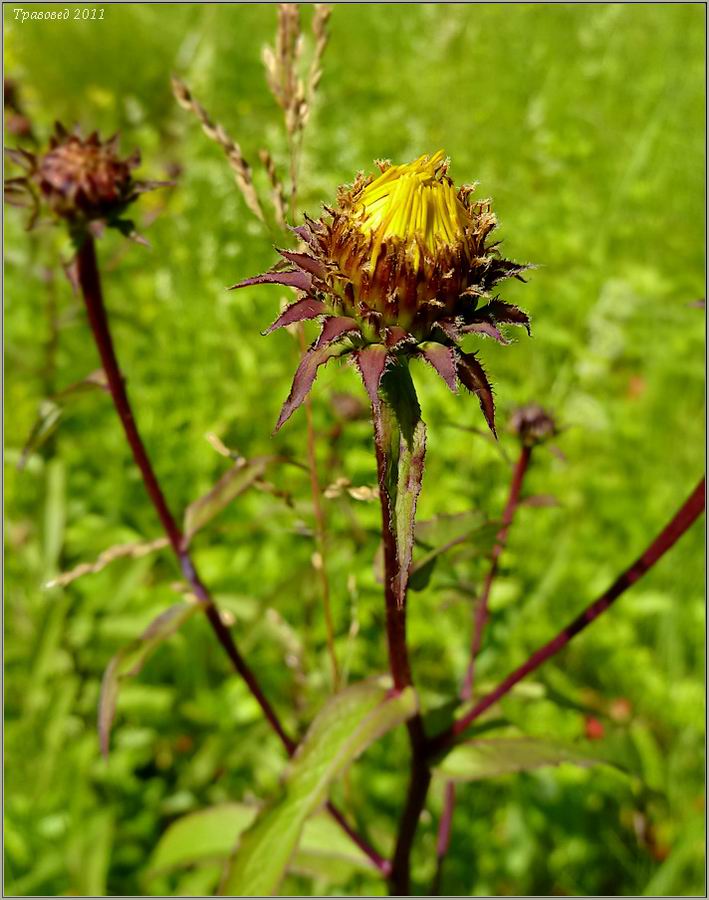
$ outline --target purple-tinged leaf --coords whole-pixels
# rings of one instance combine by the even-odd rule
[[[494,419],[495,410],[492,389],[482,366],[474,353],[466,354],[459,351],[459,355],[457,370],[460,381],[469,390],[477,395],[481,408],[491,432],[497,438]]]
[[[299,271],[287,271],[285,272],[269,272],[249,278],[243,281],[230,286],[227,290],[234,290],[253,285],[273,283],[303,291],[308,293],[312,288],[312,276],[305,272]]]
[[[521,325],[526,329],[528,334],[531,334],[530,318],[524,311],[513,305],[497,299],[491,301],[479,311],[480,315],[484,315],[496,323]]]
[[[391,359],[386,348],[378,344],[374,344],[354,353],[355,362],[362,378],[363,383],[375,411],[380,407],[379,388],[383,374]]]
[[[323,264],[318,260],[308,254],[279,249],[278,251],[282,257],[298,267],[298,268],[319,278],[323,278],[326,274],[326,270]]]
[[[452,341],[457,342],[460,336],[460,329],[458,324],[455,319],[442,319],[435,322],[435,325]]]
[[[466,325],[460,329],[460,334],[476,333],[480,333],[492,338],[505,346],[510,343],[493,323],[489,321],[479,321]]]
[[[330,317],[325,320],[321,333],[315,344],[315,348],[327,346],[340,338],[347,333],[355,332],[359,332],[359,327],[356,321],[349,317],[338,317]]]
[[[330,345],[317,348],[311,347],[302,358],[294,377],[290,393],[283,406],[277,423],[274,432],[278,431],[293,413],[303,402],[307,396],[315,380],[319,367],[332,358],[342,355],[344,351],[342,347]]]
[[[421,345],[422,356],[429,363],[445,382],[452,392],[456,393],[458,385],[457,378],[457,353],[455,348],[449,347],[439,343],[430,342]]]
[[[390,349],[396,349],[409,342],[414,342],[415,338],[407,330],[400,326],[389,326],[386,330],[386,346]]]
[[[325,306],[322,302],[311,296],[307,296],[289,305],[268,328],[262,334],[267,335],[279,328],[295,324],[301,321],[313,319],[321,315],[325,315],[327,311]]]
[[[37,159],[33,154],[21,148],[5,148],[5,154],[11,161],[25,169],[27,171],[31,171],[36,167]]]

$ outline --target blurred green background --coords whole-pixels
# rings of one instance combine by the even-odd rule
[[[509,284],[502,296],[531,312],[534,333],[505,348],[475,338],[496,388],[501,446],[474,432],[484,424],[474,397],[453,395],[421,365],[413,370],[430,436],[420,518],[478,509],[485,518],[499,518],[516,449],[505,425],[514,406],[537,400],[552,409],[564,427],[556,446],[538,451],[525,491],[555,497],[555,505],[522,506],[492,598],[492,621],[479,665],[479,687],[490,687],[600,592],[646,545],[697,483],[703,467],[704,283],[704,9],[701,4],[335,6],[319,98],[305,141],[300,209],[311,213],[376,157],[404,161],[442,147],[451,157],[455,181],[480,181],[479,195],[493,197],[506,256],[539,264],[527,285]],[[114,563],[63,588],[45,589],[46,581],[115,545],[160,536],[107,395],[89,389],[47,406],[45,401],[99,367],[81,306],[59,269],[70,248],[55,228],[25,233],[21,211],[5,216],[6,327],[5,890],[7,894],[199,893],[214,889],[218,865],[154,873],[149,860],[161,834],[178,816],[221,802],[266,799],[277,787],[283,754],[201,619],[191,619],[122,690],[109,762],[101,759],[94,725],[101,675],[110,657],[180,595],[178,572],[168,551]],[[274,5],[106,5],[104,21],[18,22],[4,6],[6,71],[41,143],[55,120],[122,134],[122,149],[142,148],[144,178],[177,174],[178,187],[142,198],[134,212],[150,251],[110,233],[99,245],[119,356],[145,439],[173,508],[178,511],[210,487],[229,465],[204,438],[211,432],[246,456],[286,452],[305,459],[305,415],[301,410],[275,439],[270,435],[299,353],[290,334],[258,335],[279,309],[277,287],[228,294],[224,287],[273,263],[272,240],[249,215],[222,155],[171,97],[169,75],[177,71],[257,166],[258,149],[267,145],[286,171],[280,113],[267,91],[259,54],[276,27]],[[452,894],[700,894],[704,878],[703,527],[698,524],[618,606],[502,704],[500,714],[527,732],[572,741],[594,735],[633,775],[624,779],[606,768],[542,770],[461,787],[441,890]],[[329,692],[322,611],[311,564],[313,519],[306,474],[285,466],[268,472],[268,480],[293,500],[253,489],[235,502],[195,539],[195,558],[218,599],[235,617],[237,639],[291,729],[303,728]],[[377,507],[344,495],[327,501],[329,563],[340,657],[351,681],[386,668],[382,597],[371,565],[377,545]],[[440,562],[427,589],[410,597],[410,632],[415,674],[429,708],[454,693],[465,666],[471,598],[485,571],[484,553]],[[364,398],[351,369],[331,367],[313,389],[322,485],[344,476],[357,486],[375,483],[370,427],[365,414],[342,426],[342,394]],[[388,849],[405,785],[406,741],[398,732],[373,746],[334,793],[381,849]],[[378,879],[342,865],[334,875],[289,875],[283,893],[384,894]],[[434,784],[415,847],[414,880],[420,893],[429,888],[443,785]],[[52,431],[18,471],[23,446],[42,412]]]

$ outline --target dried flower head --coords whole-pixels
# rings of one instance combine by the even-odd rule
[[[502,322],[529,327],[528,315],[493,295],[494,287],[505,278],[520,276],[530,266],[503,259],[488,237],[497,224],[488,201],[472,200],[473,186],[455,187],[448,173],[449,162],[441,151],[404,165],[379,162],[379,176],[359,174],[353,185],[339,189],[336,207],[325,207],[325,215],[316,222],[306,216],[305,224],[294,229],[308,252],[278,251],[284,259],[269,272],[236,284],[234,288],[263,283],[275,283],[299,289],[304,295],[284,311],[266,332],[307,319],[323,318],[322,333],[303,358],[278,422],[278,429],[306,397],[320,366],[332,357],[352,356],[372,401],[376,402],[380,380],[387,367],[416,355],[425,359],[455,392],[458,382],[477,394],[488,424],[494,432],[494,406],[491,387],[475,354],[462,352],[458,344],[463,334],[478,333],[508,343],[498,327]]]
[[[529,404],[515,410],[511,416],[509,425],[510,431],[518,437],[523,445],[530,447],[542,443],[555,436],[559,432],[556,423],[552,415],[538,404]]]
[[[42,202],[56,216],[68,222],[73,233],[82,233],[86,228],[97,234],[108,224],[132,234],[132,224],[121,219],[122,214],[130,203],[142,192],[164,185],[169,182],[147,182],[134,180],[131,173],[141,160],[137,151],[124,160],[118,156],[118,135],[103,142],[95,132],[84,139],[78,131],[70,133],[58,122],[47,151],[38,155],[22,150],[7,150],[9,157],[24,168],[26,174],[20,178],[8,179],[5,183],[7,198],[18,205],[33,205],[35,212],[33,223]]]

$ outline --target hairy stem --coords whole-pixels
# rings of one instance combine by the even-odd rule
[[[406,640],[406,595],[401,603],[396,585],[400,583],[400,567],[389,486],[392,482],[391,464],[383,431],[380,409],[373,405],[374,436],[382,518],[386,628],[390,669],[395,689],[400,691],[413,684]],[[410,892],[410,856],[419,819],[424,806],[431,779],[431,771],[427,761],[427,742],[421,717],[418,713],[407,722],[411,750],[411,767],[406,800],[400,819],[389,879],[390,894],[397,896],[407,896]]]
[[[652,568],[689,528],[705,509],[705,481],[703,477],[690,496],[665,527],[639,558],[617,578],[610,588],[588,607],[551,640],[532,654],[527,661],[512,672],[494,689],[486,695],[466,714],[429,742],[429,754],[435,755],[449,748],[452,744],[474,721],[512,689],[515,685],[557,653],[576,635],[583,630],[611,606],[613,602]]]
[[[198,601],[204,608],[206,616],[220,644],[225,651],[237,673],[241,676],[260,707],[270,726],[280,740],[289,757],[297,750],[297,744],[284,729],[279,718],[261,688],[256,677],[240,653],[230,631],[224,623],[218,608],[198,574],[181,531],[168,506],[137,427],[115,352],[107,314],[104,302],[93,237],[89,235],[83,241],[76,257],[76,277],[85,304],[90,325],[106,377],[112,399],[122,425],[135,462],[139,469],[151,501],[159,517],[184,576]],[[328,810],[350,838],[363,850],[382,873],[388,875],[389,864],[359,836],[347,823],[342,813],[333,804],[328,803]]]

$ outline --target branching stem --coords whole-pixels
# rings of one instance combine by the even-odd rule
[[[500,558],[506,545],[509,533],[519,502],[523,482],[531,460],[532,445],[523,445],[513,471],[507,501],[503,512],[501,524],[491,556],[491,561],[474,614],[470,656],[465,678],[460,691],[460,696],[463,701],[472,700],[476,659],[481,649],[485,626],[489,617],[489,601],[492,587],[498,571]],[[439,823],[437,846],[437,864],[431,894],[437,894],[440,887],[444,861],[448,851],[456,799],[455,784],[449,781],[445,787],[443,807]]]
[[[225,651],[237,673],[241,676],[260,707],[269,724],[280,740],[288,756],[292,756],[297,748],[297,742],[288,735],[262,689],[255,675],[242,656],[212,597],[199,576],[186,544],[183,534],[168,506],[137,427],[115,352],[107,314],[104,302],[93,237],[87,234],[76,256],[76,279],[85,304],[90,325],[106,377],[112,399],[122,425],[135,462],[139,469],[146,489],[180,565],[181,570],[197,600],[202,606],[218,641]],[[379,871],[387,877],[390,869],[389,863],[368,845],[366,841],[351,828],[340,811],[329,802],[327,809],[345,832],[370,859]]]
[[[471,701],[473,689],[475,662],[481,648],[485,628],[489,615],[489,602],[491,589],[498,572],[500,557],[506,545],[508,536],[519,502],[522,485],[530,462],[532,447],[523,445],[514,468],[507,501],[503,514],[501,524],[492,553],[490,566],[486,576],[478,603],[475,611],[469,664],[460,694],[462,700]]]
[[[486,711],[503,697],[520,681],[547,661],[611,606],[613,602],[652,568],[689,528],[705,509],[705,481],[703,477],[688,499],[639,558],[617,578],[611,587],[574,619],[551,640],[536,651],[520,666],[511,673],[494,689],[487,694],[468,712],[429,742],[429,755],[434,756],[448,749],[465,730]]]

